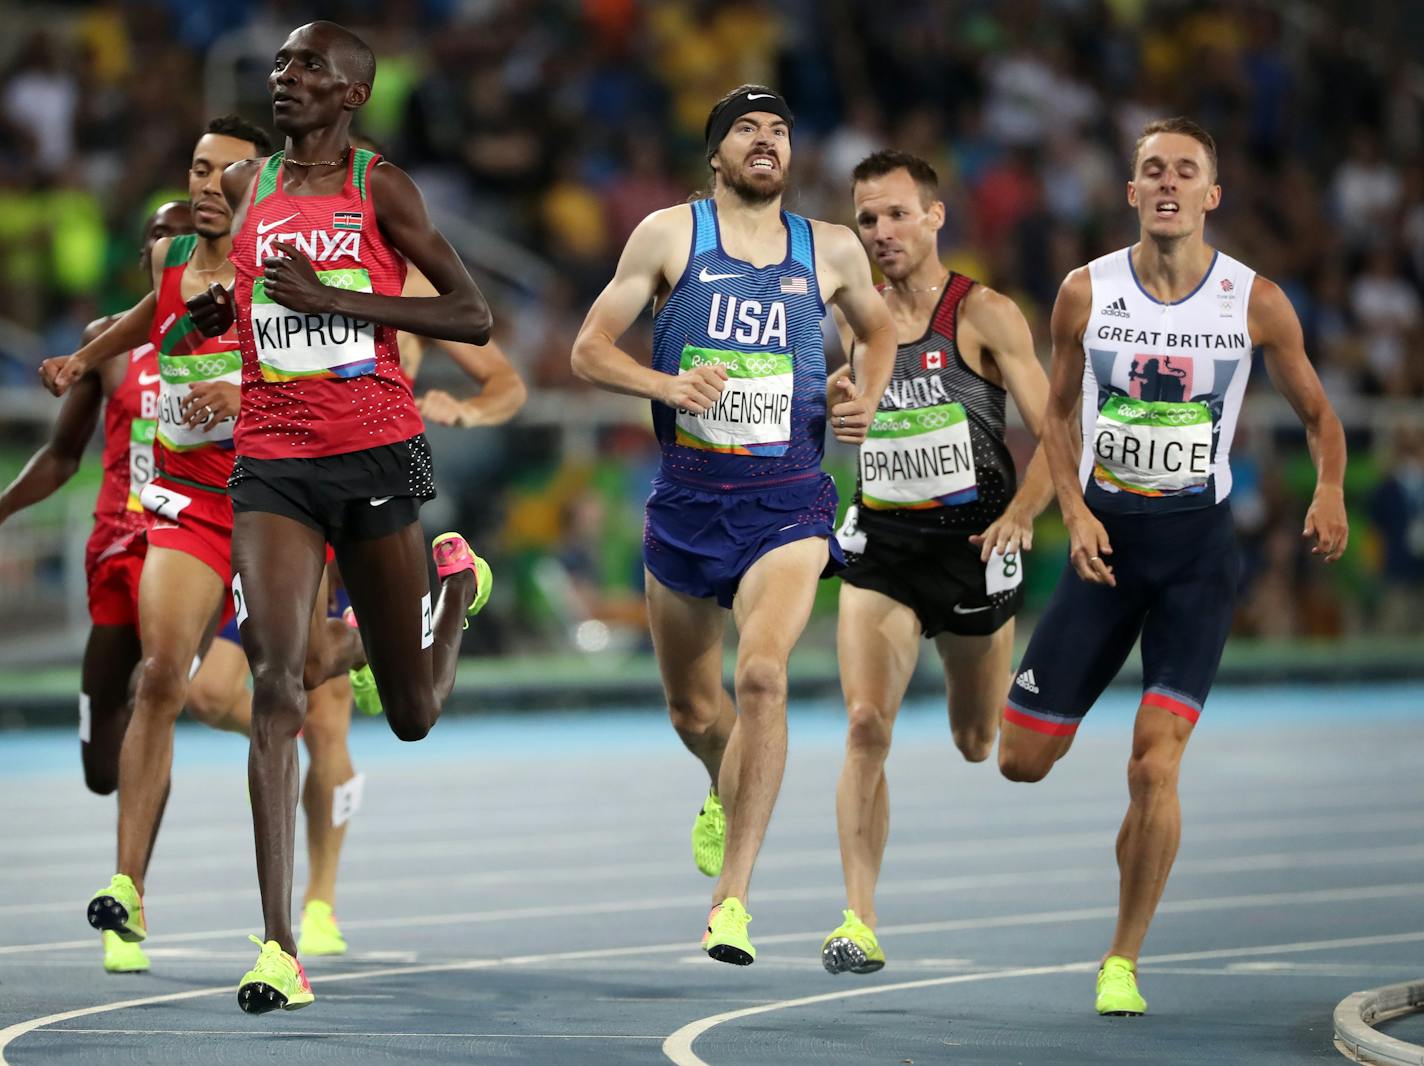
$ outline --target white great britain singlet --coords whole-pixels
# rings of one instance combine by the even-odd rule
[[[1176,303],[1164,304],[1147,293],[1137,281],[1128,248],[1091,261],[1092,311],[1082,340],[1085,354],[1082,415],[1083,452],[1080,473],[1086,502],[1096,511],[1115,513],[1157,513],[1213,506],[1228,498],[1232,483],[1229,453],[1251,365],[1252,346],[1248,330],[1248,302],[1256,272],[1218,251],[1197,289]]]

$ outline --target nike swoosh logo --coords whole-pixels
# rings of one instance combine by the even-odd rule
[[[257,224],[257,231],[259,235],[265,234],[271,230],[288,222],[297,216],[297,211],[282,219],[268,223],[264,223],[260,221]]]
[[[139,386],[145,386],[157,383],[161,380],[161,374],[157,373],[150,374],[141,372],[137,378]]]
[[[369,501],[370,506],[374,507],[378,507],[390,501],[394,497],[390,496],[380,498],[370,498]]]
[[[774,98],[773,94],[750,94],[745,98],[749,101],[766,98],[770,99]]]
[[[953,613],[960,615],[964,615],[982,612],[993,608],[993,604],[971,608],[965,608],[958,604],[953,605]]]
[[[701,282],[706,283],[718,280],[739,278],[744,275],[734,273],[722,274],[715,274],[709,273],[707,268],[703,267],[697,279]]]

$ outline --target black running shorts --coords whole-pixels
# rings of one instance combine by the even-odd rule
[[[848,567],[839,575],[847,584],[881,593],[915,611],[925,637],[932,638],[944,633],[966,636],[992,635],[1016,614],[1023,602],[1022,559],[1013,555],[987,565],[980,560],[980,547],[969,542],[967,532],[929,532],[922,529],[885,529],[885,523],[871,524],[861,519],[866,538],[864,552],[848,557]],[[989,568],[996,566],[1006,572],[998,583],[1012,586],[991,594],[987,587]]]
[[[1083,581],[1068,563],[1044,614],[1039,620],[1009,694],[1004,720],[1047,735],[1071,736],[1098,697],[1117,674],[1140,635],[1144,672],[1142,705],[1158,706],[1195,724],[1214,681],[1233,618],[1240,569],[1237,542],[1229,503],[1162,515],[1100,515],[1113,551],[1107,560],[1116,578],[1115,588]]]
[[[403,441],[364,450],[317,458],[257,459],[238,456],[228,485],[234,513],[257,512],[281,514],[322,533],[331,544],[378,539],[416,522],[422,503],[436,496],[429,446],[423,433]]]

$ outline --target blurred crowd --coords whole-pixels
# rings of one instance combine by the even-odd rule
[[[502,341],[535,390],[580,390],[567,365],[571,338],[634,225],[651,210],[683,201],[707,185],[701,137],[709,104],[734,85],[752,81],[779,87],[797,113],[787,206],[814,217],[849,222],[848,173],[862,156],[887,144],[925,156],[939,169],[949,216],[941,248],[947,263],[1014,296],[1042,344],[1053,297],[1067,270],[1136,237],[1123,192],[1132,145],[1144,121],[1180,112],[1200,120],[1218,138],[1224,194],[1207,239],[1281,283],[1300,314],[1310,354],[1337,405],[1363,398],[1424,398],[1424,64],[1424,17],[1393,3],[1099,0],[897,0],[351,0],[341,18],[368,37],[380,59],[375,94],[359,125],[418,180],[435,209],[526,248],[553,266],[552,281],[517,291],[498,312]],[[88,318],[128,304],[140,289],[133,265],[138,227],[151,203],[181,187],[192,140],[216,101],[265,122],[264,65],[290,27],[326,11],[313,4],[200,0],[52,4],[11,26],[0,52],[0,315],[43,336],[48,352],[68,351]],[[1347,631],[1384,615],[1416,623],[1424,577],[1424,453],[1416,426],[1352,433],[1351,505],[1362,526],[1348,579],[1306,570],[1296,537],[1309,483],[1289,473],[1305,454],[1299,436],[1243,441],[1240,502],[1254,570],[1242,627],[1268,633]],[[579,496],[600,480],[590,472],[553,503],[543,523],[556,540],[590,521]],[[568,458],[534,443],[517,453],[547,466],[544,484],[568,482]],[[539,483],[504,469],[508,512],[519,513],[521,487]],[[32,366],[10,358],[2,380],[31,381]],[[608,587],[627,588],[623,572],[603,575]],[[594,563],[575,550],[584,577]]]

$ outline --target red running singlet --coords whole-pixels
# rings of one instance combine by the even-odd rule
[[[235,305],[243,362],[241,411],[236,437],[238,454],[255,459],[313,458],[368,449],[406,440],[422,432],[424,427],[400,364],[396,330],[338,314],[305,314],[288,309],[266,296],[262,261],[278,254],[277,242],[293,245],[309,258],[323,284],[399,297],[405,280],[406,260],[380,233],[367,181],[380,156],[365,150],[351,150],[346,184],[339,195],[295,196],[283,192],[282,152],[268,158],[257,177],[243,226],[235,236],[231,257],[236,266]]]

